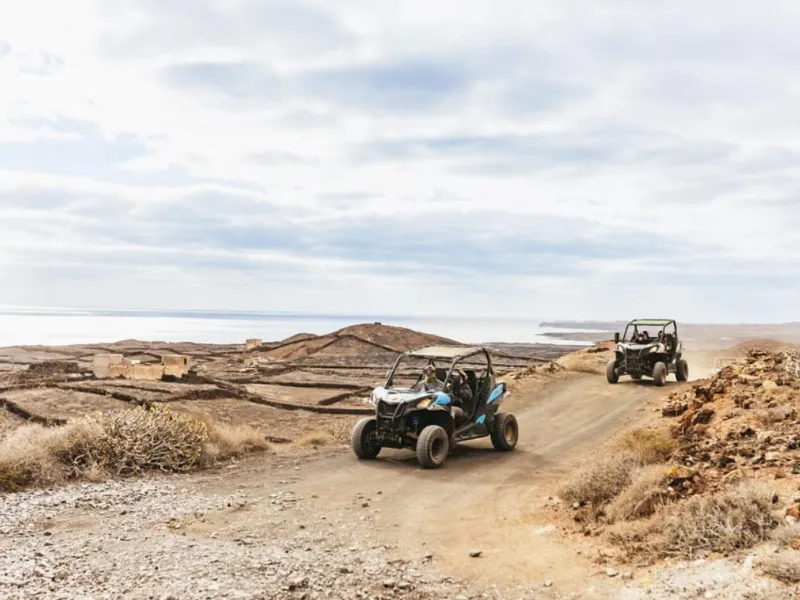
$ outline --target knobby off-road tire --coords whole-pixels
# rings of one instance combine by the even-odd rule
[[[686,382],[689,377],[689,366],[687,360],[682,359],[677,362],[676,369],[676,377],[677,381],[682,382]]]
[[[375,438],[375,434],[377,427],[377,423],[375,418],[368,417],[359,421],[353,429],[351,441],[352,449],[358,458],[367,460],[376,458],[381,451],[381,447],[377,442]]]
[[[416,450],[417,460],[422,467],[428,469],[437,468],[441,466],[446,462],[449,451],[450,440],[446,431],[441,427],[437,425],[429,425],[423,429],[417,441]]]
[[[495,416],[491,433],[491,440],[495,449],[506,452],[513,450],[517,443],[519,435],[519,427],[515,416],[510,413],[497,413]]]
[[[619,375],[617,371],[616,364],[616,360],[612,360],[607,363],[606,369],[606,373],[607,381],[611,384],[616,384],[619,380]]]
[[[653,380],[657,386],[663,386],[666,381],[668,371],[666,363],[660,362],[656,362],[653,368]]]

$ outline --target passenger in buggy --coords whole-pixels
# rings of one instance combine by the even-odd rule
[[[452,410],[453,417],[458,420],[463,419],[471,406],[471,402],[473,398],[473,392],[471,388],[467,377],[463,370],[458,369],[451,375],[450,393],[453,405]]]
[[[444,388],[444,383],[436,377],[436,370],[434,364],[428,364],[423,369],[421,380],[413,387],[414,392],[433,391],[442,391]]]

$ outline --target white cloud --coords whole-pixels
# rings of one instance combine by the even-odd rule
[[[665,311],[685,319],[712,319],[723,304],[730,319],[789,319],[800,296],[800,285],[792,277],[800,265],[800,178],[795,64],[800,8],[791,2],[623,3],[509,1],[500,6],[487,0],[423,2],[201,0],[124,2],[34,0],[0,12],[0,275],[18,282],[0,289],[0,303],[42,304],[55,293],[58,304],[273,309],[432,313],[444,311],[624,318],[630,313]]]

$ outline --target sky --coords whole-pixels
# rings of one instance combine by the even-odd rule
[[[201,0],[29,0],[0,6],[0,305],[287,311],[326,313],[620,319],[658,315],[698,322],[798,320],[800,257],[800,4],[788,1],[565,1]]]

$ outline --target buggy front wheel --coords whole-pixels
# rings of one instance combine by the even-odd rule
[[[416,448],[416,452],[418,461],[421,466],[428,469],[437,468],[443,465],[447,458],[449,451],[449,437],[445,429],[437,425],[429,425],[423,429],[417,441]]]
[[[375,459],[381,450],[381,448],[376,439],[377,422],[375,418],[364,418],[359,421],[354,428],[352,433],[351,442],[352,448],[357,457],[361,459]]]
[[[611,384],[616,384],[619,380],[619,375],[617,369],[616,360],[612,358],[607,364],[606,369],[606,373],[607,381]]]
[[[687,361],[681,358],[676,365],[676,379],[680,382],[684,382],[688,380],[689,376],[689,366]]]
[[[654,381],[657,386],[663,386],[666,381],[668,370],[667,365],[663,362],[660,361],[655,363],[652,376]]]
[[[497,413],[494,419],[491,434],[492,445],[499,451],[509,451],[513,450],[517,443],[519,435],[519,427],[515,416],[510,413]]]

